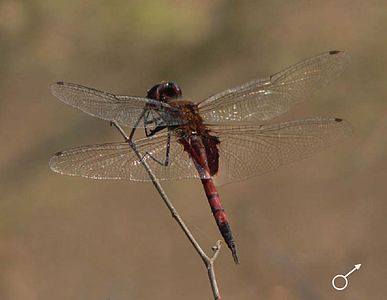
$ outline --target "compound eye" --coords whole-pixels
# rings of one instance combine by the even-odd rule
[[[175,94],[175,85],[172,83],[167,83],[165,87],[166,92],[169,96],[173,96],[171,95]]]
[[[169,97],[174,97],[176,96],[176,92],[175,85],[172,83],[166,83],[165,86],[165,95]]]
[[[172,82],[169,82],[168,85],[173,92],[172,91],[173,96],[177,98],[182,96],[182,93],[180,87],[176,84]]]

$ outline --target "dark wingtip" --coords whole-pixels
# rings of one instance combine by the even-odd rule
[[[59,151],[55,153],[54,156],[55,157],[56,156],[60,156],[64,153],[61,151]]]
[[[338,118],[333,119],[337,122],[342,122],[343,120],[344,119]]]
[[[59,82],[52,83],[50,86],[51,93],[55,96],[56,96],[56,92],[58,84],[59,85],[64,85],[64,82],[58,81]]]
[[[335,50],[331,50],[333,51],[329,51],[330,56],[331,55],[334,55],[342,52],[343,51]]]

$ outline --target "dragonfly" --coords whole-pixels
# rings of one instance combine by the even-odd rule
[[[147,91],[146,97],[140,97],[117,95],[73,83],[57,82],[51,86],[52,93],[60,100],[90,115],[124,126],[132,128],[130,134],[124,141],[78,147],[56,153],[49,162],[50,168],[57,173],[96,179],[118,179],[136,181],[150,181],[149,176],[142,164],[145,160],[159,180],[176,180],[188,178],[200,179],[206,196],[220,233],[231,251],[235,263],[239,263],[235,240],[232,233],[228,217],[222,204],[215,180],[220,177],[223,183],[235,182],[273,170],[281,166],[307,157],[341,141],[351,133],[351,125],[341,118],[330,118],[316,117],[293,121],[270,123],[269,121],[285,113],[294,105],[310,98],[315,90],[336,79],[349,62],[349,57],[344,51],[329,51],[302,61],[268,77],[254,80],[211,96],[199,102],[194,102],[183,97],[180,87],[172,82],[160,82]],[[145,137],[134,140],[135,133],[140,127],[145,131]],[[137,156],[127,144],[132,142],[141,155]]]

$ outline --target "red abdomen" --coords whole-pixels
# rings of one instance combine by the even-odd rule
[[[184,150],[189,153],[190,156],[193,160],[198,171],[213,215],[220,232],[225,241],[232,253],[235,263],[239,263],[236,251],[236,247],[226,213],[221,203],[219,195],[213,181],[212,176],[216,174],[218,170],[219,153],[217,146],[219,144],[219,140],[215,137],[208,134],[202,137],[193,135],[188,138],[183,138],[178,141],[184,146]]]
[[[240,263],[237,255],[235,242],[233,238],[231,228],[228,221],[228,218],[223,207],[222,206],[219,195],[212,179],[201,179],[206,195],[214,217],[220,232],[226,243],[230,249],[232,253],[235,263]]]

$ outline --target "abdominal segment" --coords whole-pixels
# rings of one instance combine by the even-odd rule
[[[240,263],[237,255],[235,242],[232,233],[230,225],[228,221],[228,218],[222,205],[220,201],[220,197],[217,191],[212,179],[201,179],[210,206],[214,217],[220,232],[230,250],[231,250],[235,263]]]
[[[206,152],[208,167],[209,167],[210,175],[213,176],[217,174],[219,166],[219,154],[218,145],[220,142],[218,138],[214,136],[208,134],[202,138],[203,144]]]
[[[192,136],[189,138],[183,138],[179,140],[179,143],[183,145],[184,149],[190,156],[193,161],[200,176],[211,210],[221,234],[232,253],[235,263],[239,263],[236,251],[236,246],[232,234],[231,228],[229,224],[227,216],[224,209],[221,204],[219,195],[213,181],[212,176],[216,174],[218,170],[219,153],[217,146],[219,144],[219,140],[215,137],[208,135],[201,138],[197,136]]]

